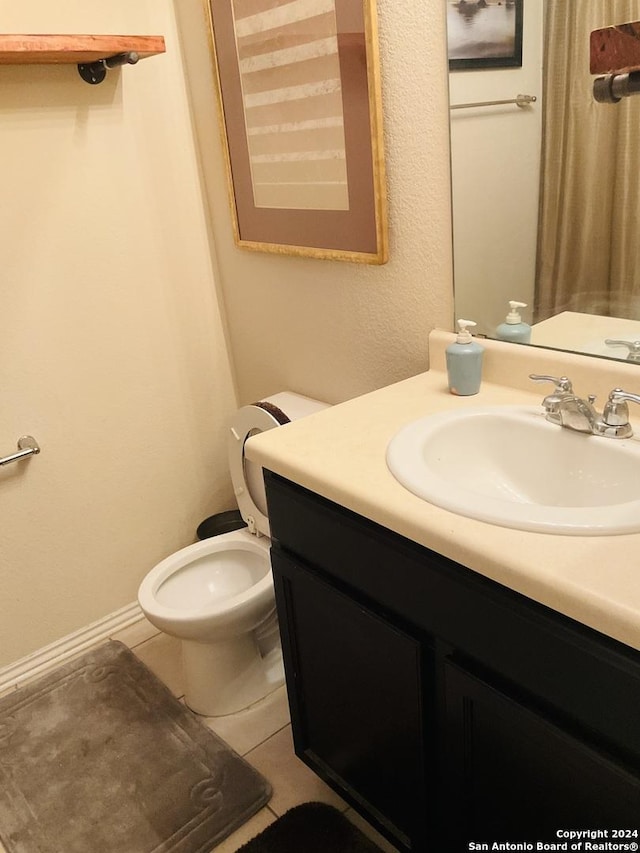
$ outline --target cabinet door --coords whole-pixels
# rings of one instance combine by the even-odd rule
[[[468,850],[469,840],[522,842],[539,840],[558,841],[556,832],[561,829],[637,829],[640,812],[640,780],[607,757],[486,682],[449,661],[445,665],[445,698],[447,733],[446,765],[448,769],[451,810],[448,821],[450,835],[457,838],[457,849]]]
[[[426,814],[425,769],[429,760],[423,734],[424,728],[423,681],[426,672],[425,655],[421,643],[305,568],[273,550],[272,558],[296,754],[400,847],[409,850],[424,849]]]

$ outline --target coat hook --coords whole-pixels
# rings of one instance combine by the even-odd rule
[[[84,81],[94,85],[102,82],[106,76],[107,69],[126,64],[136,64],[139,60],[139,54],[134,51],[129,51],[89,63],[82,63],[78,64],[78,72]]]

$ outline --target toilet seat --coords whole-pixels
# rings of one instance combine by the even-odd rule
[[[259,402],[239,408],[229,423],[228,444],[228,457],[230,473],[239,510],[251,533],[270,537],[270,531],[262,467],[245,458],[244,449],[246,440],[253,435],[280,426],[296,419],[328,408],[328,404],[290,391],[283,391],[270,396]]]
[[[247,523],[250,532],[270,537],[270,527],[267,514],[266,497],[262,472],[262,467],[245,458],[244,451],[245,441],[252,435],[269,430],[282,424],[275,414],[257,404],[241,407],[230,421],[228,440],[228,451],[229,469],[236,499],[241,515]]]
[[[227,637],[232,624],[234,634],[252,630],[274,610],[273,583],[269,558],[269,542],[252,536],[244,528],[187,546],[161,561],[143,579],[138,592],[138,599],[143,610],[156,626],[167,633],[185,639],[215,640],[219,633]],[[243,563],[243,554],[250,556],[253,583],[228,595],[206,595],[207,560],[212,567],[219,559],[228,565],[221,567],[223,573],[234,573],[233,561]],[[202,594],[199,606],[195,607],[178,596],[172,604],[169,597],[161,592],[163,587],[181,583],[181,573],[186,585],[195,589],[201,584]],[[263,567],[252,570],[257,560]]]

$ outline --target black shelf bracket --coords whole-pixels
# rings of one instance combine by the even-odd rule
[[[136,64],[139,60],[139,56],[137,52],[133,51],[129,51],[89,63],[79,63],[77,67],[80,75],[85,82],[93,85],[101,83],[105,79],[108,69],[128,64]]]
[[[632,71],[632,72],[617,74],[610,74],[596,78],[593,82],[593,95],[595,100],[600,103],[618,103],[624,98],[639,94],[640,92],[640,71]]]

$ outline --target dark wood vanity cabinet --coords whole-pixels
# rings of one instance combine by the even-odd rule
[[[448,661],[445,665],[446,726],[444,771],[448,776],[450,826],[453,833],[458,832],[457,849],[468,850],[468,839],[558,840],[558,829],[584,828],[605,830],[634,829],[640,831],[640,780],[618,763],[565,728],[559,726],[527,704],[517,701],[487,681]]]
[[[490,849],[493,842],[563,842],[558,830],[585,829],[632,832],[640,832],[640,654],[298,486],[268,472],[266,478],[272,536],[272,559],[296,754],[401,850],[435,853]]]

